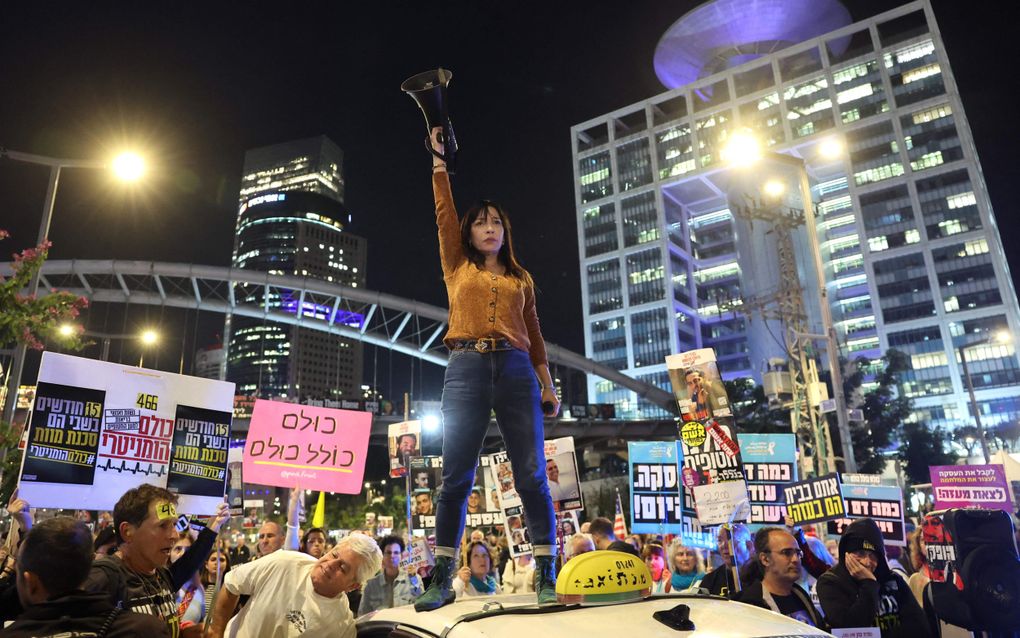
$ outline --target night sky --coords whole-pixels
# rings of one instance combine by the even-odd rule
[[[276,3],[263,10],[235,2],[236,8],[143,3],[132,6],[60,2],[43,7],[5,6],[0,52],[0,147],[61,157],[94,159],[125,145],[142,150],[151,160],[151,178],[135,190],[124,190],[97,171],[64,171],[51,232],[53,258],[156,260],[221,265],[229,263],[244,149],[320,134],[331,137],[345,152],[346,202],[354,218],[349,230],[369,239],[368,288],[445,306],[437,249],[423,118],[398,85],[408,76],[440,65],[452,70],[451,108],[461,152],[453,190],[462,207],[483,196],[503,203],[512,215],[518,256],[540,285],[539,310],[547,340],[583,352],[570,126],[663,92],[651,66],[654,47],[664,30],[698,2],[685,1],[494,3],[466,2],[333,3],[327,8]],[[1014,21],[1001,15],[1003,5],[942,0],[933,2],[975,138],[1001,229],[1009,229],[1012,212],[1010,189],[1020,178],[1013,151],[1020,128],[1015,114]],[[0,160],[0,226],[13,232],[2,248],[5,255],[35,242],[48,173],[44,168]],[[845,3],[857,20],[902,3],[871,1]],[[1013,262],[1020,250],[1018,233],[1004,232],[1005,249]],[[210,341],[220,318],[204,320],[198,344]]]

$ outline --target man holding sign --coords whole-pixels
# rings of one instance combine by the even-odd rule
[[[229,508],[225,502],[221,504],[211,524],[199,534],[198,538],[181,558],[167,567],[170,552],[179,537],[176,527],[178,519],[176,508],[177,496],[163,488],[144,484],[129,490],[118,500],[113,513],[116,533],[121,542],[119,549],[120,556],[107,556],[96,560],[83,587],[86,591],[106,593],[113,605],[121,604],[124,609],[162,618],[169,627],[170,635],[177,638],[180,634],[176,592],[194,576],[212,550],[219,529],[229,518]]]

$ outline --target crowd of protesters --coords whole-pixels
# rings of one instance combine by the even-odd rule
[[[253,554],[244,533],[219,534],[229,517],[225,503],[204,523],[180,532],[174,493],[146,484],[125,493],[115,505],[109,524],[93,531],[72,517],[53,517],[35,525],[27,503],[14,494],[8,505],[13,525],[0,550],[0,618],[9,623],[0,636],[30,636],[85,632],[108,636],[267,636],[283,621],[305,636],[330,635],[354,636],[355,618],[380,610],[414,603],[429,585],[429,568],[409,565],[407,539],[394,534],[375,539],[360,532],[333,541],[325,529],[298,527],[300,492],[292,491],[287,525],[268,520],[256,529]],[[718,529],[716,552],[683,545],[678,538],[640,535],[617,538],[610,519],[596,518],[561,536],[560,560],[565,563],[589,551],[623,551],[643,559],[652,577],[650,594],[706,593],[771,610],[819,628],[879,627],[883,638],[930,636],[935,621],[922,610],[922,591],[931,577],[920,529],[911,531],[907,550],[886,546],[876,523],[868,518],[852,522],[834,545],[790,525],[760,528],[754,535],[741,523]],[[535,565],[532,555],[510,556],[506,539],[495,529],[474,529],[465,533],[452,588],[458,598],[535,592]]]

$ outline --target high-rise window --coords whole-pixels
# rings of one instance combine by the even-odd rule
[[[930,288],[924,256],[921,252],[874,262],[875,281],[885,324],[935,315],[935,309]]]
[[[623,300],[619,262],[616,258],[587,266],[587,277],[589,300],[589,313],[594,314],[610,310],[622,308]]]
[[[601,152],[579,160],[579,171],[582,203],[588,203],[605,197],[613,193],[610,156],[608,152]]]
[[[665,358],[670,352],[670,333],[671,329],[666,308],[656,308],[651,310],[635,313],[631,318],[631,327],[634,358],[634,367],[662,364]]]
[[[607,366],[619,370],[628,368],[625,321],[622,316],[608,319],[591,321],[593,359]]]
[[[652,190],[623,200],[621,204],[623,223],[624,245],[628,247],[657,240],[661,237],[661,231],[655,204],[655,194]]]
[[[961,169],[916,181],[916,187],[927,234],[930,240],[979,229],[982,225],[975,196],[967,170]]]
[[[794,138],[799,138],[815,134],[830,129],[834,126],[834,118],[832,108],[832,101],[827,90],[828,82],[823,75],[788,88],[783,91],[783,98],[786,103],[787,110]]]
[[[618,248],[615,208],[614,204],[610,202],[586,208],[583,213],[583,221],[585,248],[585,257],[591,257],[615,250]]]
[[[630,306],[635,306],[645,303],[665,299],[665,282],[663,261],[660,249],[656,248],[627,255],[626,259],[628,276],[628,297]]]
[[[929,40],[925,40],[884,55],[884,61],[889,74],[894,96],[897,106],[904,106],[945,93],[945,89],[940,66],[933,42]]]
[[[642,137],[633,141],[622,144],[617,148],[617,163],[619,188],[621,192],[649,184],[652,180],[652,170],[648,138]]]
[[[697,167],[691,137],[691,129],[689,123],[679,123],[656,134],[656,146],[660,175],[660,179],[666,179],[684,174],[693,171]]]
[[[886,97],[877,60],[865,60],[833,71],[833,80],[840,116],[843,123],[849,123],[888,111],[889,107]]]
[[[887,120],[873,125],[852,131],[847,136],[850,156],[855,182],[858,186],[869,183],[881,181],[903,175],[904,169],[899,157],[898,145],[894,137],[892,123]]]
[[[963,152],[949,103],[926,108],[901,118],[905,146],[907,150],[912,171],[918,172],[963,158]]]

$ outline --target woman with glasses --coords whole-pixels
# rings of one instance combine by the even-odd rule
[[[546,352],[536,309],[534,281],[515,258],[510,222],[503,208],[487,199],[473,205],[459,222],[440,141],[442,127],[434,128],[430,140],[433,157],[433,182],[442,269],[449,300],[449,329],[443,340],[450,351],[442,398],[444,426],[443,455],[443,479],[436,518],[436,564],[430,586],[414,606],[420,611],[435,609],[455,600],[452,581],[456,568],[456,547],[464,526],[466,502],[474,483],[474,472],[492,411],[495,415],[512,465],[515,491],[520,495],[528,522],[536,566],[536,590],[539,603],[555,603],[555,537],[554,512],[546,476],[543,411],[554,416],[560,408],[548,367]]]

